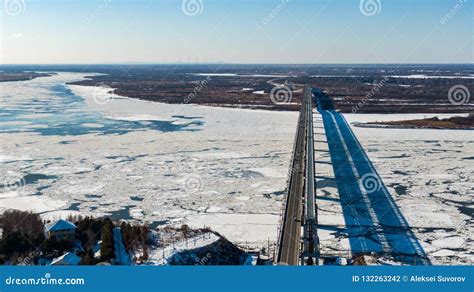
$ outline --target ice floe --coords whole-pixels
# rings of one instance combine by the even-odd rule
[[[208,226],[230,239],[256,247],[266,245],[268,239],[276,240],[282,194],[286,186],[286,175],[291,153],[297,117],[297,112],[274,112],[259,110],[234,109],[189,105],[174,105],[117,97],[100,104],[94,102],[94,94],[103,89],[106,95],[111,90],[64,84],[92,74],[60,73],[55,76],[17,83],[4,83],[0,95],[3,110],[16,108],[21,103],[21,117],[8,112],[8,120],[27,120],[30,124],[4,127],[0,118],[2,149],[0,156],[4,162],[0,171],[14,171],[25,175],[33,173],[54,177],[25,185],[16,193],[0,189],[0,211],[9,208],[31,209],[43,213],[44,218],[64,217],[73,214],[99,216],[108,215],[115,219],[136,220],[160,224]],[[67,122],[55,117],[56,110]],[[46,109],[49,114],[44,113],[36,109]],[[35,126],[47,126],[43,130]]]

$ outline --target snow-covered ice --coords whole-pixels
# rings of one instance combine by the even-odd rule
[[[65,84],[92,74],[60,73],[53,76],[24,81],[2,83],[0,93],[0,159],[5,162],[0,165],[0,172],[14,171],[27,178],[25,183],[5,190],[0,188],[0,210],[11,208],[29,209],[40,212],[44,218],[55,218],[75,214],[99,216],[107,215],[115,219],[137,220],[158,224],[208,226],[235,242],[255,246],[266,245],[268,240],[276,240],[282,196],[285,186],[297,117],[297,113],[221,108],[191,105],[172,105],[119,97],[110,93],[110,88],[85,87]],[[28,123],[9,125],[11,121]],[[97,95],[101,98],[99,103],[94,102]]]
[[[268,239],[275,241],[298,113],[163,104],[115,96],[105,88],[64,85],[92,74],[60,73],[53,76],[18,82],[4,82],[0,84],[0,186],[0,211],[10,208],[39,211],[45,219],[63,217],[73,214],[100,216],[107,215],[115,219],[137,220],[160,224],[187,224],[194,227],[208,226],[240,245],[265,246]],[[353,130],[427,253],[435,264],[473,264],[473,203],[474,187],[472,181],[474,150],[474,131],[361,128],[352,126]],[[323,130],[315,127],[318,196],[326,196],[325,200],[318,200],[319,223],[343,229],[344,222]],[[338,238],[334,230],[320,229],[321,246],[334,253],[345,252],[349,247],[347,238]],[[360,122],[421,118],[434,115],[383,115],[347,114],[349,123]],[[96,103],[93,96],[97,95],[112,95]]]
[[[435,116],[448,117],[459,114],[395,114],[391,115],[373,114],[344,114],[381,177],[433,264],[473,264],[474,241],[473,236],[474,227],[472,203],[474,199],[474,187],[472,176],[474,172],[474,132],[467,130],[403,129],[365,128],[353,126],[354,124],[367,122],[426,118]],[[344,219],[338,199],[337,189],[326,140],[319,115],[315,113],[316,169],[318,193],[321,197],[318,201],[318,219],[320,224],[329,226],[329,229],[319,229],[322,250],[331,253],[347,254],[349,247],[346,237],[338,237],[337,229],[344,227]]]

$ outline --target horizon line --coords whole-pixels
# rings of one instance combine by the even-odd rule
[[[67,66],[90,65],[288,65],[316,65],[314,66],[321,65],[474,65],[474,62],[439,63],[423,62],[409,62],[399,63],[395,62],[377,63],[350,63],[352,62],[344,63],[324,63],[326,62],[318,63],[250,63],[228,62],[199,62],[195,63],[183,62],[122,62],[100,63],[90,63],[84,62],[86,63],[8,63],[0,64],[0,66]]]

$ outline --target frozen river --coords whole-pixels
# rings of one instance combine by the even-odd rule
[[[53,76],[24,81],[0,83],[0,211],[11,208],[40,212],[44,218],[57,218],[72,214],[99,216],[107,215],[115,219],[138,220],[158,224],[186,224],[197,227],[209,226],[231,240],[243,244],[263,246],[276,239],[282,196],[285,187],[298,113],[232,109],[188,105],[172,105],[119,97],[108,94],[106,88],[74,86],[65,83],[83,79],[86,74],[60,73]],[[351,127],[356,135],[421,244],[435,264],[458,264],[473,263],[473,233],[474,187],[472,181],[474,154],[474,131],[438,130],[409,130]],[[344,226],[340,205],[331,197],[337,197],[337,190],[331,176],[332,168],[322,127],[316,123],[316,175],[323,177],[317,181],[318,195],[330,198],[319,202],[319,219],[321,224]],[[321,244],[325,250],[345,252],[349,246],[346,239],[333,232],[321,231]],[[422,117],[424,115],[345,115],[349,122],[375,121]]]
[[[157,224],[186,224],[199,227],[209,226],[236,242],[252,245],[276,238],[282,195],[285,185],[296,123],[297,113],[289,113],[204,107],[191,105],[171,105],[124,98],[107,94],[107,89],[67,85],[66,83],[84,78],[85,74],[61,73],[54,76],[18,82],[5,82],[0,84],[0,156],[1,168],[0,209],[14,208],[39,212],[46,218],[56,218],[72,214],[100,216],[107,215],[115,219],[139,220]]]
[[[398,207],[419,242],[433,264],[474,264],[474,239],[474,185],[472,175],[474,171],[474,131],[468,130],[395,129],[351,127]],[[318,216],[319,224],[327,227],[319,230],[322,251],[329,254],[347,255],[351,249],[350,240],[345,234],[346,224],[337,189],[333,167],[321,117],[319,113],[315,115],[316,163],[319,211]],[[429,114],[393,115],[369,114],[348,114],[344,115],[349,123],[358,123],[410,119],[418,119],[434,116]],[[438,117],[447,117],[453,115],[445,114]]]

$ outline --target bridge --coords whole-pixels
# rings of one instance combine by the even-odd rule
[[[278,264],[296,265],[301,264],[318,264],[317,214],[315,192],[314,161],[313,113],[313,97],[311,88],[305,88],[303,97],[302,106],[299,115],[295,141],[293,148],[292,162],[289,174],[286,201],[284,205],[283,218],[278,238],[276,260]]]
[[[321,115],[330,154],[345,223],[343,234],[348,237],[352,255],[361,254],[378,254],[405,264],[426,265],[431,263],[407,222],[343,115],[334,109],[331,99],[319,89],[307,87],[304,91],[302,105],[299,115],[288,181],[286,197],[284,201],[281,221],[274,260],[276,264],[291,265],[318,265],[323,256],[319,247],[316,186],[316,173],[314,157],[313,111]]]

